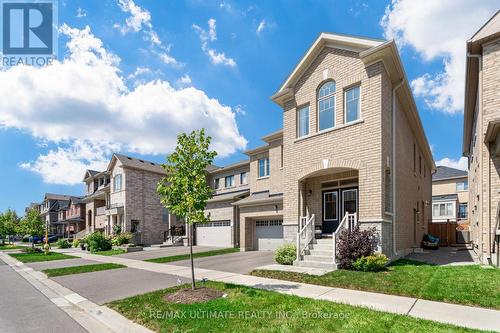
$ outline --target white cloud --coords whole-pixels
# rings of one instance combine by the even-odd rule
[[[195,24],[192,25],[193,29],[198,33],[201,43],[201,47],[204,52],[209,56],[210,61],[214,64],[222,64],[231,67],[236,67],[236,62],[231,57],[226,56],[224,52],[218,52],[215,48],[210,48],[209,44],[217,39],[216,26],[216,20],[212,18],[208,20],[208,31]]]
[[[257,35],[261,35],[260,34],[267,26],[266,22],[263,18],[263,20],[261,20],[256,30]]]
[[[192,84],[192,82],[191,78],[188,74],[184,74],[182,77],[177,80],[177,84],[180,86],[188,86]],[[237,112],[236,109],[235,111]]]
[[[123,12],[130,14],[131,15],[125,19],[125,24],[121,24],[115,23],[114,26],[116,28],[124,35],[130,32],[138,32],[142,31],[144,34],[144,39],[150,42],[153,49],[152,52],[158,56],[163,63],[173,65],[182,65],[172,56],[170,54],[171,45],[164,46],[157,33],[153,28],[151,21],[151,15],[149,11],[135,4],[133,0],[118,0],[118,5]]]
[[[459,157],[461,158],[457,159],[444,158],[438,161],[436,161],[436,165],[441,166],[445,166],[453,168],[467,171],[468,169],[468,161],[466,157]]]
[[[79,7],[77,10],[77,14],[76,17],[79,18],[85,17],[87,16],[87,12],[86,10]]]
[[[464,99],[465,47],[466,42],[493,14],[498,8],[498,0],[471,1],[467,0],[443,0],[439,1],[429,0],[416,1],[412,0],[392,0],[391,5],[387,6],[385,13],[380,23],[384,29],[385,37],[389,39],[395,38],[400,47],[407,45],[413,47],[424,61],[443,60],[443,70],[438,73],[427,73],[410,82],[415,95],[423,98],[428,107],[448,113],[462,112]]]
[[[193,130],[203,126],[213,138],[213,147],[222,156],[227,156],[246,147],[247,141],[239,132],[235,119],[235,112],[231,107],[223,105],[216,99],[208,97],[204,92],[193,87],[175,89],[166,81],[160,79],[139,83],[132,88],[128,88],[119,68],[120,58],[104,48],[102,42],[92,34],[88,26],[81,30],[62,25],[61,33],[69,37],[67,44],[68,51],[65,59],[46,67],[17,66],[0,70],[0,90],[6,92],[0,100],[0,128],[15,128],[29,133],[41,140],[57,144],[59,148],[41,156],[33,162],[24,164],[25,168],[40,173],[47,181],[66,184],[75,183],[73,168],[89,167],[104,160],[104,158],[89,159],[88,151],[94,150],[106,155],[112,150],[126,151],[144,154],[165,154],[175,148],[176,134]],[[59,178],[55,179],[50,168],[63,169],[67,172],[58,172]],[[54,163],[59,157],[61,166],[56,168]],[[149,71],[141,68],[137,74]]]
[[[97,170],[104,170],[107,166],[109,160],[108,156],[112,153],[109,147],[103,147],[76,140],[73,144],[67,147],[59,147],[55,150],[50,150],[47,154],[39,156],[35,161],[31,162],[21,163],[21,168],[34,172],[42,176],[43,181],[47,183],[69,185],[77,184],[81,182],[83,177],[84,172],[88,169]]]

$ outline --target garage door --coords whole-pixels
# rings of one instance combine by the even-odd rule
[[[215,221],[205,224],[196,224],[196,244],[202,246],[227,247],[232,247],[231,236],[231,230],[230,221]]]
[[[273,251],[284,242],[283,239],[283,231],[282,220],[262,220],[260,221],[256,221],[256,228],[255,230],[258,250],[266,250]]]

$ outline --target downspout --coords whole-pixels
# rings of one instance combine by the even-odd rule
[[[395,257],[396,255],[396,217],[397,213],[396,204],[396,92],[401,86],[405,81],[404,77],[392,90],[392,186],[392,214],[393,212],[392,221],[392,256]]]

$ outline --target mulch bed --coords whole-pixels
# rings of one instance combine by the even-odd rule
[[[183,289],[178,291],[174,293],[165,295],[164,300],[171,303],[191,304],[205,302],[222,297],[224,294],[222,291],[214,289],[208,288],[198,288],[194,290],[190,289]]]

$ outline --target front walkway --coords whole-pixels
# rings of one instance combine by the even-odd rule
[[[362,306],[381,311],[409,315],[415,317],[472,328],[500,332],[500,311],[488,309],[424,300],[413,298],[337,288],[328,287],[271,279],[220,271],[196,268],[195,272],[197,279],[206,278],[210,280],[236,284],[314,299],[318,299],[358,306]],[[80,253],[72,252],[72,254],[82,258],[102,262],[109,262],[122,264],[132,268],[154,272],[179,276],[179,278],[190,278],[191,272],[190,268],[171,264],[161,264],[111,256],[103,256],[86,253]]]
[[[405,257],[408,259],[425,262],[430,264],[441,265],[469,265],[480,264],[475,252],[464,247],[442,247],[435,250],[429,250],[425,249],[420,253],[413,253]]]

